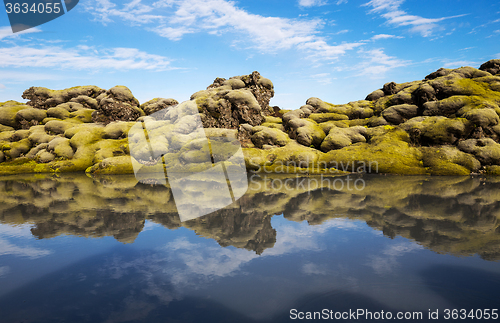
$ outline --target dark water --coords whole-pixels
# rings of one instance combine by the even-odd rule
[[[252,177],[247,194],[233,205],[206,216],[185,222],[180,221],[172,195],[167,187],[140,184],[131,176],[90,177],[70,174],[57,177],[47,175],[0,177],[0,322],[186,322],[407,321],[460,322],[499,321],[500,293],[500,178],[374,176],[354,177],[333,183],[332,179],[306,178]],[[201,188],[193,203],[215,193]],[[308,313],[317,320],[299,320],[300,311],[306,319]],[[398,311],[407,316],[407,320],[397,320]],[[358,317],[346,316],[349,311],[359,313]],[[430,311],[436,318],[429,320]]]

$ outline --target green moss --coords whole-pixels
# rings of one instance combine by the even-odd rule
[[[282,147],[265,150],[254,148],[244,148],[243,151],[245,158],[247,169],[258,172],[273,173],[297,173],[320,174],[340,174],[345,173],[334,168],[329,167],[323,162],[319,162],[323,153],[313,148],[303,146],[294,141],[290,141],[286,146]]]
[[[491,165],[493,166],[487,166],[486,169],[486,174],[489,175],[500,176],[500,166],[496,165]]]
[[[308,118],[312,119],[313,120],[318,123],[322,123],[330,121],[348,120],[349,118],[348,116],[344,114],[332,113],[312,113]]]
[[[471,155],[463,152],[452,146],[443,146],[438,148],[434,147],[421,147],[423,165],[426,167],[431,175],[467,175],[473,172],[477,172],[481,166],[480,162]]]
[[[0,107],[0,124],[11,127],[15,128],[19,128],[19,123],[17,119],[16,118],[16,114],[21,110],[29,108],[29,106],[25,105],[16,105],[4,104],[4,105]]]
[[[4,154],[10,158],[11,159],[13,159],[25,154],[28,153],[31,148],[31,144],[30,140],[26,138],[16,142],[11,143],[10,148],[9,150],[4,150]]]
[[[77,119],[82,122],[85,123],[91,123],[92,121],[92,113],[97,110],[84,108],[70,113],[69,118],[72,118]]]
[[[384,130],[383,128],[376,131],[379,133],[372,137],[370,143],[359,143],[337,150],[333,150],[323,155],[320,161],[325,163],[330,166],[335,167],[349,171],[370,171],[374,173],[382,173],[405,174],[410,175],[427,173],[421,162],[421,152],[416,148],[410,146],[408,134],[400,129]]]
[[[108,157],[88,168],[86,170],[87,173],[98,174],[133,174],[134,170],[132,165],[132,161],[130,156],[117,156],[115,157]]]
[[[265,116],[264,119],[264,123],[270,123],[281,124],[283,122],[282,118],[275,117],[271,116]]]
[[[58,106],[57,107],[49,108],[46,112],[48,117],[51,117],[63,120],[69,117],[70,116],[70,112],[66,109],[62,107]]]
[[[285,146],[290,140],[289,136],[285,133],[279,129],[269,128],[262,126],[257,126],[252,129],[253,133],[251,137],[252,142],[258,147],[261,148],[265,145]]]
[[[25,120],[29,121],[34,120],[40,122],[47,117],[47,114],[45,110],[33,108],[27,108],[19,111],[16,115],[16,119],[21,120]]]

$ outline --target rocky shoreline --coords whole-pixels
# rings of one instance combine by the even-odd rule
[[[442,68],[426,76],[424,80],[397,84],[391,81],[362,100],[336,105],[325,102],[318,98],[311,98],[298,110],[285,110],[268,105],[275,92],[272,82],[257,72],[228,79],[218,78],[207,89],[194,93],[191,98],[197,105],[204,128],[228,129],[236,134],[242,145],[248,171],[281,173],[340,174],[351,172],[405,174],[450,175],[488,174],[500,175],[500,58],[483,63],[479,68],[463,67],[451,70]],[[21,97],[30,101],[25,104],[14,101],[0,102],[0,175],[23,173],[83,172],[98,174],[134,174],[127,136],[128,130],[138,122],[178,104],[175,99],[156,98],[141,104],[125,86],[117,86],[107,90],[94,86],[82,86],[63,90],[51,90],[40,87],[33,87],[25,91]],[[179,159],[182,164],[190,162]]]

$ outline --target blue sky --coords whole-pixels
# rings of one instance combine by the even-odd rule
[[[273,81],[276,93],[270,104],[287,109],[297,109],[313,96],[338,104],[361,99],[388,81],[402,82],[418,80],[441,67],[479,66],[483,62],[500,56],[500,2],[477,0],[263,0],[234,1],[222,0],[81,0],[74,9],[61,17],[25,32],[12,34],[6,12],[0,11],[0,102],[12,99],[22,101],[21,93],[31,86],[42,86],[54,89],[61,89],[79,85],[96,85],[106,89],[118,85],[127,85],[141,102],[157,97],[173,98],[184,102],[192,93],[206,88],[216,78],[247,74],[255,70]]]

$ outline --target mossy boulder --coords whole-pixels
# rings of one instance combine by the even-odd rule
[[[417,116],[418,112],[418,106],[415,105],[405,104],[398,105],[392,106],[388,108],[382,112],[382,116],[389,122],[393,124],[399,124],[404,122],[407,120]]]
[[[139,107],[144,111],[146,115],[150,115],[159,111],[180,104],[177,100],[169,98],[155,98],[144,103]]]
[[[30,108],[29,106],[21,104],[15,104],[15,101],[10,101],[11,103],[8,102],[7,102],[0,106],[0,124],[17,129],[21,128],[21,125],[16,117],[17,113],[24,109]]]
[[[337,150],[332,150],[325,154],[320,158],[319,162],[343,171],[358,172],[385,173],[400,174],[426,174],[427,172],[421,161],[422,155],[419,149],[410,145],[410,139],[408,134],[404,131],[386,126],[379,126],[381,127],[371,128],[368,134],[371,138],[369,143],[360,142]]]
[[[64,119],[68,118],[70,116],[70,112],[66,109],[60,106],[58,106],[56,107],[50,108],[46,110],[46,113],[48,117],[51,117],[63,120]]]
[[[29,134],[28,139],[35,144],[47,143],[53,139],[55,135],[50,135],[46,132],[45,127],[44,125],[39,125],[37,126],[32,126],[29,130]]]
[[[481,127],[485,127],[494,126],[499,123],[499,117],[497,113],[494,109],[487,108],[483,109],[474,109],[464,114],[464,117],[475,125]]]
[[[481,163],[471,154],[460,151],[459,149],[453,146],[447,146],[436,147],[421,147],[423,166],[426,167],[431,175],[468,175],[477,172],[481,167]]]
[[[366,100],[371,101],[375,101],[381,98],[386,95],[382,89],[377,89],[369,94],[365,99]]]
[[[400,125],[411,137],[414,144],[424,145],[447,144],[453,144],[465,136],[470,132],[470,123],[467,119],[461,118],[452,119],[440,116],[427,117],[415,117]]]
[[[90,167],[86,169],[86,173],[97,174],[133,174],[134,170],[132,164],[132,158],[129,156],[118,156],[114,157],[110,157],[106,158]]]
[[[471,139],[465,140],[459,143],[457,147],[462,151],[466,153],[474,155],[481,163],[483,165],[500,165],[500,145],[493,140],[489,138],[482,139]]]
[[[68,103],[70,106],[74,103],[78,103],[80,105],[84,108],[91,109],[95,110],[98,109],[99,103],[99,101],[95,98],[84,95],[80,95],[71,99]],[[71,111],[75,111],[73,110],[68,110]],[[103,91],[101,94],[104,93]]]
[[[7,157],[12,160],[13,159],[17,158],[24,154],[28,153],[31,148],[31,144],[30,140],[28,138],[13,142],[10,145],[10,149],[5,150],[3,151],[6,157]]]
[[[331,150],[340,149],[355,143],[362,142],[366,142],[366,137],[368,136],[366,128],[361,126],[354,126],[356,127],[343,128],[335,127],[331,129],[326,137],[321,144],[321,149],[323,152],[327,152]]]
[[[334,113],[313,113],[309,115],[309,119],[311,119],[318,123],[322,123],[330,121],[348,120],[349,118],[347,115]]]
[[[23,109],[17,112],[15,117],[17,121],[21,126],[21,128],[25,129],[29,129],[32,126],[40,124],[46,117],[47,119],[47,114],[45,110],[33,108],[29,108]]]
[[[215,79],[212,85],[208,86],[206,90],[198,91],[191,96],[191,100],[195,101],[201,114],[202,123],[205,128],[217,128],[238,129],[239,125],[245,123],[255,126],[262,124],[265,116],[273,115],[275,112],[273,108],[269,107],[269,101],[274,95],[274,91],[272,83],[268,79],[264,78],[256,71],[249,75],[237,76],[233,77],[228,80],[221,78]]]
[[[92,113],[92,120],[96,123],[107,124],[113,121],[135,121],[140,117],[145,115],[144,111],[139,108],[139,102],[128,88],[124,86],[116,86],[106,91],[107,92],[100,97],[99,106],[97,110]]]
[[[54,154],[58,157],[65,159],[70,159],[73,157],[74,153],[73,149],[70,144],[70,140],[68,138],[62,137],[57,137],[53,139],[47,144],[46,150]]]
[[[491,60],[482,64],[479,68],[481,70],[489,73],[493,75],[496,75],[500,73],[500,59],[495,59]]]
[[[293,118],[285,125],[290,129],[289,134],[290,138],[295,139],[298,143],[308,147],[312,146],[319,147],[326,136],[322,128],[314,121],[310,119]]]
[[[254,145],[259,148],[263,148],[264,145],[279,146],[285,146],[290,140],[288,135],[282,131],[278,129],[265,127],[261,126],[257,126],[252,128],[253,134],[251,137],[251,139]]]
[[[264,150],[256,148],[247,148],[243,149],[247,169],[259,172],[278,173],[307,173],[322,172],[329,171],[321,168],[318,162],[322,153],[318,150],[301,145],[294,141],[290,141],[286,146]]]
[[[30,100],[27,104],[35,108],[47,109],[69,101],[74,98],[82,96],[93,98],[97,98],[100,94],[106,91],[96,86],[78,86],[62,90],[52,90],[42,87],[32,87],[23,92],[22,98]]]
[[[45,132],[49,134],[64,134],[66,130],[75,126],[76,125],[75,123],[59,120],[54,120],[47,122],[44,126]]]
[[[77,122],[90,123],[92,122],[92,114],[97,110],[85,108],[83,108],[76,111],[70,113],[69,118],[70,119],[77,121]]]
[[[133,122],[115,121],[108,124],[104,129],[104,131],[103,138],[108,139],[122,139],[127,137],[128,132],[130,129],[135,123],[136,122]]]

